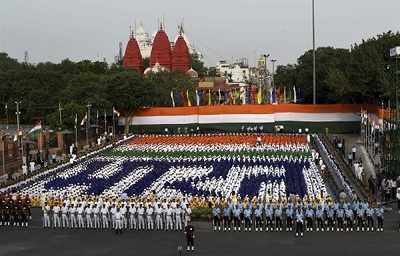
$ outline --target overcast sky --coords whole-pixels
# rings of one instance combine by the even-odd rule
[[[205,56],[207,64],[214,65],[218,59],[230,60],[242,57],[248,58],[250,63],[254,62],[255,56],[264,53],[270,53],[272,57],[278,59],[279,64],[294,63],[300,54],[312,47],[311,12],[311,0],[204,0],[198,1],[184,0],[51,0],[1,0],[0,15],[0,51],[6,51],[10,56],[22,60],[26,49],[29,53],[30,61],[35,63],[46,61],[58,62],[63,59],[68,58],[75,60],[89,59],[94,60],[99,56],[104,57],[110,62],[117,53],[119,40],[126,44],[130,25],[142,21],[147,31],[152,35],[157,27],[157,18],[164,16],[166,28],[171,40],[175,37],[178,23],[183,19],[188,38]],[[389,30],[395,31],[400,29],[400,0],[316,0],[317,46],[329,46],[349,48],[351,44],[360,40]]]

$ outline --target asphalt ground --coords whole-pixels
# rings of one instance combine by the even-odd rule
[[[195,241],[196,251],[188,253],[184,251],[180,255],[177,247],[182,246],[185,251],[185,235],[181,232],[149,231],[126,231],[121,235],[117,235],[110,230],[104,231],[95,230],[45,229],[41,228],[41,216],[39,210],[34,210],[30,227],[26,228],[6,227],[0,227],[0,255],[20,256],[24,255],[35,256],[64,256],[77,255],[81,256],[146,255],[172,256],[177,255],[230,256],[271,255],[351,255],[372,255],[377,256],[400,255],[400,234],[397,230],[398,224],[397,213],[393,211],[386,214],[385,231],[380,233],[374,232],[321,232],[305,233],[303,238],[296,238],[294,233],[278,232],[269,233],[265,232],[213,232],[209,222],[194,222],[196,236]]]

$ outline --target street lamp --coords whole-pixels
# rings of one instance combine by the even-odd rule
[[[86,144],[89,145],[89,137],[90,121],[90,109],[92,105],[89,102],[87,105],[87,113],[86,128]]]
[[[315,4],[315,0],[312,0],[312,21],[313,39],[313,104],[316,104],[316,60],[315,41]]]
[[[63,108],[61,107],[61,103],[59,102],[58,110],[59,112],[59,116],[60,130],[62,126],[62,114]]]
[[[272,65],[272,87],[274,92],[274,90],[276,91],[274,79],[275,68],[275,64],[277,61],[277,59],[271,59]],[[272,103],[274,103],[273,101]]]

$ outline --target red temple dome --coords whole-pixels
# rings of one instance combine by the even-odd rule
[[[150,58],[150,65],[151,67],[155,66],[156,62],[157,63],[171,71],[172,58],[170,42],[167,35],[164,30],[160,29],[156,34],[153,43]]]
[[[176,41],[173,51],[172,56],[172,71],[180,71],[185,73],[190,69],[191,63],[191,58],[188,47],[185,40],[181,34]]]
[[[142,57],[139,46],[135,38],[132,36],[129,40],[126,49],[125,54],[123,60],[123,67],[126,69],[135,70],[139,72],[139,73],[143,73],[144,66]]]

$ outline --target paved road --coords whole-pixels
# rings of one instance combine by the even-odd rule
[[[399,255],[400,249],[400,234],[394,230],[395,216],[391,214],[386,224],[392,226],[383,233],[306,233],[304,238],[296,238],[290,233],[232,233],[216,233],[211,231],[208,223],[195,223],[197,248],[196,252],[182,255],[227,256],[239,255],[243,256],[258,255],[325,255],[367,255],[382,256]],[[35,256],[70,256],[75,255],[84,256],[121,255],[125,256],[132,255],[152,255],[169,256],[178,255],[177,250],[178,246],[184,245],[184,234],[177,232],[126,232],[121,235],[117,235],[110,231],[52,230],[43,230],[40,226],[40,217],[36,210],[32,226],[27,229],[8,228],[0,227],[0,255],[20,256],[24,255]]]

